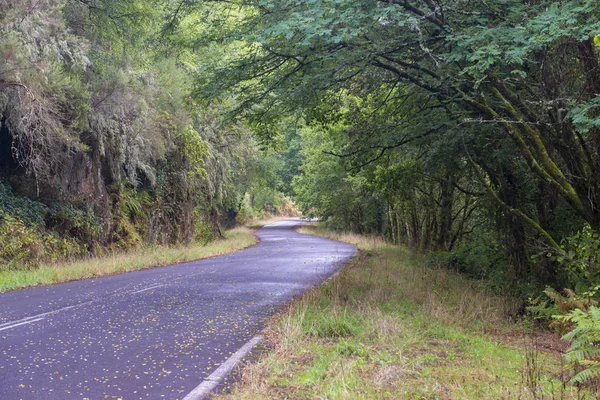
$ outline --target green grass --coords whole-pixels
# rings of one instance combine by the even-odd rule
[[[557,399],[596,398],[591,394],[562,384],[570,378],[557,351],[545,352],[547,346],[561,346],[557,337],[543,332],[533,333],[506,317],[515,313],[516,301],[487,293],[475,282],[446,269],[424,267],[421,257],[400,247],[390,246],[377,239],[329,232],[313,228],[311,232],[357,244],[361,251],[357,257],[329,282],[308,292],[271,320],[266,331],[268,350],[260,359],[243,370],[241,380],[228,395],[216,396],[223,399],[433,399]]]
[[[45,285],[127,272],[176,263],[211,257],[233,252],[252,245],[258,242],[252,230],[243,226],[229,231],[225,233],[226,239],[218,240],[205,245],[197,244],[192,244],[188,246],[174,247],[158,246],[120,253],[104,257],[95,257],[71,262],[67,262],[44,265],[34,269],[22,270],[0,270],[0,292],[41,285]]]

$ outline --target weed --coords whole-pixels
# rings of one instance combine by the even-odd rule
[[[308,318],[305,317],[303,323],[303,328],[304,332],[322,338],[352,337],[356,335],[360,328],[360,323],[356,317],[349,315],[347,311],[331,313],[326,309],[321,312],[317,312]]]

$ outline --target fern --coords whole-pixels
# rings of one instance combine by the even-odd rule
[[[544,292],[547,298],[546,300],[540,297],[529,299],[529,305],[526,309],[533,314],[535,318],[543,321],[547,321],[550,328],[562,335],[573,328],[574,324],[571,317],[565,318],[574,310],[585,313],[590,307],[598,304],[594,297],[596,294],[597,288],[578,295],[573,290],[566,288],[561,293],[548,286]]]
[[[594,378],[600,376],[600,309],[596,306],[590,306],[588,312],[577,308],[564,316],[557,317],[558,320],[569,322],[574,324],[575,328],[563,336],[563,339],[572,342],[567,352],[566,357],[570,367],[581,366],[585,368],[576,374],[569,383],[582,383]]]

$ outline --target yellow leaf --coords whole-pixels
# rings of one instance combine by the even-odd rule
[[[595,36],[594,39],[594,43],[598,46],[600,47],[600,36]]]

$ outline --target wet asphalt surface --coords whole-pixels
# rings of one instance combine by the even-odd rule
[[[0,399],[182,399],[223,362],[263,328],[264,320],[283,304],[309,287],[321,283],[339,269],[356,251],[353,246],[321,238],[298,234],[291,229],[299,221],[284,221],[264,227],[257,234],[262,242],[251,248],[228,255],[210,259],[101,278],[11,292],[0,295]]]

